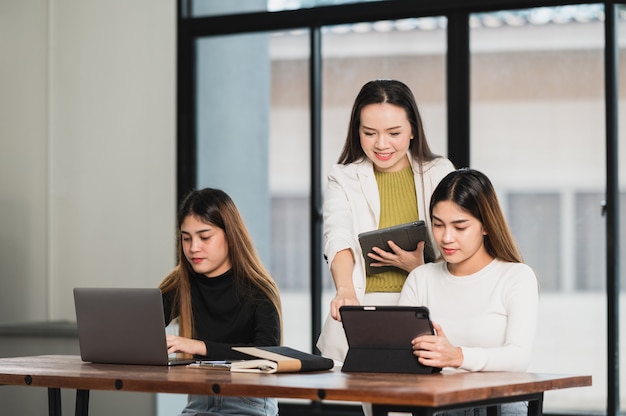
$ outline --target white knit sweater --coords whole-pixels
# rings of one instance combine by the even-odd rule
[[[451,343],[462,348],[464,359],[461,369],[472,371],[526,371],[528,367],[537,323],[538,297],[538,286],[536,276],[530,267],[521,263],[511,263],[495,260],[478,272],[469,276],[457,277],[449,273],[445,262],[427,264],[419,267],[410,273],[401,293],[399,305],[428,306],[432,321],[440,325]]]

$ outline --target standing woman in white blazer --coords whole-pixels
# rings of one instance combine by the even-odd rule
[[[330,171],[324,196],[323,215],[324,251],[337,292],[330,305],[330,311],[316,345],[323,355],[343,362],[348,347],[339,314],[339,308],[344,305],[395,305],[407,275],[411,270],[424,263],[422,242],[413,252],[406,251],[391,242],[392,254],[376,248],[370,256],[375,261],[372,266],[394,266],[396,270],[373,275],[366,275],[365,265],[358,239],[358,233],[423,219],[431,230],[428,209],[432,192],[441,179],[455,168],[448,159],[434,154],[428,145],[414,95],[404,83],[394,80],[374,80],[365,84],[357,96],[352,109],[346,141],[337,164]]]

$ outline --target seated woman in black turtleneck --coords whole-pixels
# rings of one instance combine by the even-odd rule
[[[179,264],[159,285],[163,294],[165,318],[167,325],[174,319],[178,320],[179,335],[167,335],[168,353],[190,354],[203,359],[230,360],[248,358],[232,350],[232,346],[271,346],[280,344],[282,320],[280,299],[277,286],[260,261],[246,227],[232,199],[224,191],[208,188],[190,192],[181,203],[178,215],[179,246],[178,250]],[[182,415],[215,414],[244,414],[256,416],[274,416],[278,414],[277,401],[270,398],[249,398],[190,395]]]

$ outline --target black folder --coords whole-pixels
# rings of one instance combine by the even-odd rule
[[[438,372],[442,369],[422,365],[413,354],[411,340],[419,335],[435,333],[429,317],[429,310],[425,307],[397,306],[341,306],[340,311],[341,317],[349,348],[348,352],[342,367],[343,372],[405,373],[416,373],[421,374]]]

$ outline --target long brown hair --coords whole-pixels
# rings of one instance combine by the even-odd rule
[[[502,211],[495,191],[491,182],[485,174],[473,169],[463,168],[452,172],[442,179],[434,191],[430,203],[431,220],[434,206],[440,201],[451,201],[480,221],[487,233],[484,237],[484,244],[488,254],[503,261],[521,263],[523,262],[521,253],[515,241]]]
[[[183,337],[194,338],[191,299],[190,278],[194,272],[191,266],[185,257],[182,246],[181,226],[186,217],[191,215],[203,222],[220,228],[224,231],[228,245],[229,255],[235,277],[238,294],[243,297],[252,296],[251,290],[255,287],[260,289],[270,300],[278,313],[282,335],[282,309],[278,287],[260,260],[248,231],[235,204],[228,194],[219,189],[205,188],[206,189],[192,191],[185,197],[180,206],[177,217],[178,263],[174,269],[161,283],[159,287],[163,293],[174,291],[174,300],[172,312],[172,318],[178,318],[179,335]]]

